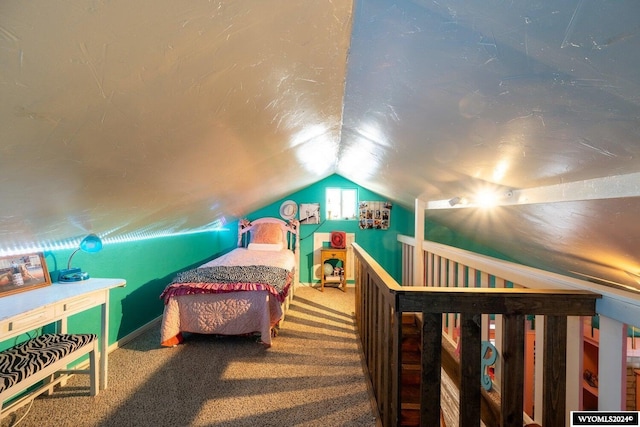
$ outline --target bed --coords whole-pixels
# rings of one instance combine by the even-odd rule
[[[261,343],[267,347],[271,346],[273,336],[282,323],[298,282],[299,247],[298,223],[295,219],[288,222],[275,218],[266,217],[251,221],[245,220],[239,221],[237,248],[194,269],[178,273],[172,282],[164,290],[160,296],[165,303],[161,326],[161,346],[174,346],[184,341],[183,332],[205,334],[234,335],[259,334]]]

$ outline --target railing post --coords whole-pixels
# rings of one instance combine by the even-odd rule
[[[461,313],[460,318],[461,330],[460,369],[461,376],[460,381],[459,406],[459,425],[466,427],[480,426],[481,416],[480,364],[481,346],[481,334],[480,315],[472,313]]]
[[[543,426],[565,427],[565,418],[566,410],[566,351],[567,327],[567,320],[566,316],[552,316],[548,315],[545,319],[544,332],[544,363],[543,386]]]
[[[422,339],[421,366],[421,382],[420,384],[421,394],[420,423],[421,426],[426,427],[439,425],[441,394],[441,349],[442,343],[441,339],[442,321],[442,316],[438,313],[433,313],[423,312]]]
[[[524,315],[518,314],[506,314],[502,316],[503,327],[502,364],[502,371],[501,394],[502,399],[501,426],[518,426],[523,425],[523,400],[524,392],[522,382],[513,379],[524,378],[524,360],[525,356],[524,352],[525,326]]]

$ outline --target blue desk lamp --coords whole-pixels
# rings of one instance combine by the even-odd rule
[[[67,269],[60,269],[58,281],[61,282],[73,282],[85,280],[89,278],[89,274],[87,272],[83,272],[80,268],[71,268],[72,257],[80,250],[89,253],[98,253],[102,248],[102,241],[96,234],[90,234],[83,239],[80,243],[79,248],[72,253],[68,261]]]

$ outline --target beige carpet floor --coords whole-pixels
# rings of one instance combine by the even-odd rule
[[[85,375],[73,377],[66,386],[51,396],[43,396],[2,420],[1,427],[11,426],[22,417],[19,426],[287,426],[376,426],[377,422],[372,407],[368,384],[364,374],[354,324],[354,292],[351,287],[346,294],[335,288],[325,288],[324,292],[308,287],[299,287],[283,325],[271,348],[266,349],[250,337],[221,337],[191,334],[185,343],[173,348],[160,348],[159,343],[159,325],[110,354],[109,387],[95,397],[88,396],[88,379]]]

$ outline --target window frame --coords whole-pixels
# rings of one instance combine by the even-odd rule
[[[329,221],[353,221],[357,220],[358,190],[357,188],[347,187],[348,188],[340,187],[325,187],[325,203],[326,201],[325,217]],[[339,192],[339,214],[337,217],[333,218],[330,215],[331,209],[338,204],[334,202],[332,203],[329,202],[330,198],[329,193],[333,191]],[[345,193],[352,193],[353,197],[352,215],[348,218],[343,215],[345,203]]]

